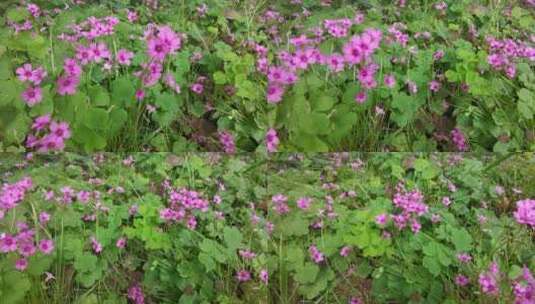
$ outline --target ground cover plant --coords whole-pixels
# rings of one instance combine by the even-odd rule
[[[265,259],[267,243],[264,212],[254,205],[265,193],[265,159],[256,160],[246,156],[226,158],[219,154],[189,155],[140,154],[121,157],[114,154],[99,154],[91,157],[67,154],[59,157],[42,157],[28,160],[12,155],[3,156],[1,165],[3,187],[0,193],[0,298],[3,303],[267,303],[261,295],[266,294],[267,274]]]
[[[63,150],[79,152],[104,151],[255,151],[259,152],[290,151],[525,151],[534,149],[535,76],[533,72],[535,33],[534,2],[530,0],[426,1],[337,0],[253,1],[214,0],[210,1],[152,0],[137,1],[7,1],[0,3],[0,141],[2,151],[46,151]]]
[[[194,154],[143,153],[79,155],[67,153],[59,155],[25,155],[3,154],[0,163],[2,186],[0,193],[0,298],[7,303],[399,303],[533,303],[535,291],[534,194],[535,156],[531,153],[506,155],[385,153],[293,154],[275,154],[268,158],[256,154],[228,156],[216,153]]]
[[[271,295],[274,303],[348,303],[375,303],[533,303],[533,278],[531,273],[535,267],[533,221],[524,219],[525,211],[533,213],[533,201],[524,199],[533,196],[533,155],[518,155],[507,160],[494,156],[475,157],[468,154],[443,154],[421,155],[415,154],[377,153],[362,156],[346,153],[333,155],[283,156],[270,163],[273,173],[268,176],[268,193],[271,197],[269,220],[274,224],[268,262]],[[518,285],[524,279],[531,282],[526,289]]]

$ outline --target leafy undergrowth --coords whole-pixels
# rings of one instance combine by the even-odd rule
[[[341,0],[253,1],[210,0],[204,1],[164,0],[78,1],[48,0],[22,5],[18,1],[8,0],[0,4],[0,148],[9,151],[170,151],[174,152],[193,151],[305,151],[520,151],[533,150],[535,141],[534,4],[532,0],[492,1],[451,0],[447,1],[345,1]]]
[[[533,181],[530,177],[535,169],[532,154],[517,155],[508,160],[504,157],[449,154],[416,155],[391,153],[357,155],[344,153],[325,157],[297,155],[288,159],[279,158],[271,170],[279,173],[268,176],[268,193],[274,206],[268,217],[275,227],[270,248],[272,254],[267,268],[274,274],[269,286],[276,303],[299,303],[303,298],[314,303],[346,303],[348,298],[354,303],[513,303],[513,285],[521,280],[523,268],[533,270],[535,266],[533,225],[519,219],[515,211],[521,203],[516,202],[533,195]],[[517,296],[518,303],[528,303],[533,300],[531,293],[527,300]],[[489,274],[491,265],[496,265],[497,272]],[[526,205],[535,207],[532,199]]]
[[[3,186],[0,192],[0,296],[2,303],[247,303],[506,303],[533,303],[535,284],[532,274],[535,269],[534,217],[535,203],[535,159],[533,153],[505,155],[376,153],[372,154],[279,154],[266,158],[256,155],[190,154],[139,153],[130,155],[98,154],[90,157],[71,154],[23,156],[4,154],[0,164]]]
[[[265,271],[267,232],[262,228],[265,224],[263,213],[254,209],[254,202],[265,195],[265,160],[256,160],[246,157],[225,158],[218,154],[192,155],[139,154],[122,159],[116,155],[107,154],[91,157],[71,155],[44,157],[29,161],[10,157],[2,166],[20,165],[2,170],[6,178],[17,183],[6,184],[1,193],[0,248],[0,297],[3,303],[126,303],[128,299],[137,303],[171,303],[268,303],[257,295],[265,294],[266,284],[260,279]],[[45,240],[50,240],[51,251],[43,251],[40,244]],[[239,273],[250,278],[241,283],[235,279]],[[8,244],[12,239],[16,242],[14,247]]]

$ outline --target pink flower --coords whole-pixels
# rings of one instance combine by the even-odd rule
[[[245,270],[239,270],[236,275],[236,279],[240,282],[245,282],[250,280],[251,278],[250,272],[249,272]]]
[[[54,248],[54,244],[52,240],[41,240],[39,244],[39,249],[42,253],[46,254],[50,254],[53,250]]]
[[[90,238],[91,242],[93,251],[97,254],[100,254],[98,253],[102,252],[103,248],[101,243],[97,241],[97,239],[93,237]]]
[[[284,89],[281,85],[273,84],[269,84],[267,90],[267,101],[270,103],[279,103],[282,99],[284,93]]]
[[[92,55],[93,60],[98,63],[102,61],[103,59],[107,59],[110,58],[110,53],[105,43],[92,43],[89,47],[89,49]]]
[[[344,246],[340,251],[340,255],[343,257],[347,257],[351,251],[351,247],[349,246]]]
[[[67,75],[65,76],[59,77],[57,80],[57,90],[58,94],[63,95],[74,95],[76,92],[80,79],[74,76]]]
[[[375,221],[377,225],[384,226],[386,223],[388,219],[388,215],[384,213],[380,214],[375,217]]]
[[[535,200],[531,199],[527,199],[516,202],[517,209],[514,213],[514,217],[519,224],[523,224],[532,227],[530,228],[535,228]]]
[[[51,122],[51,118],[50,114],[46,114],[38,117],[35,119],[33,124],[32,125],[32,129],[38,131],[42,130],[46,127],[47,127],[50,122]]]
[[[22,92],[21,96],[27,105],[31,107],[41,102],[42,100],[42,92],[41,88],[37,87],[33,87],[29,86],[26,90]]]
[[[465,286],[469,283],[469,279],[465,276],[461,274],[460,274],[455,277],[455,281],[456,285],[461,286]]]
[[[261,281],[265,284],[268,284],[269,274],[268,276],[268,271],[266,269],[262,269],[260,272],[259,277]]]
[[[123,238],[119,238],[116,242],[116,247],[120,249],[123,249],[126,245],[126,238],[122,237]]]
[[[451,203],[451,201],[449,197],[443,197],[442,200],[442,204],[446,207],[448,207]]]
[[[266,134],[266,141],[267,151],[271,153],[277,151],[277,148],[280,142],[275,129],[271,128],[270,128]]]
[[[33,71],[33,77],[30,78],[30,81],[33,82],[34,85],[39,85],[42,81],[47,75],[47,72],[41,66]]]
[[[46,224],[50,219],[50,215],[46,212],[41,212],[39,215],[39,220],[42,225]]]
[[[345,66],[345,62],[344,57],[340,54],[334,53],[325,57],[325,61],[329,68],[334,72],[339,72],[344,70]]]
[[[64,61],[64,65],[63,69],[64,69],[66,75],[76,78],[80,78],[79,77],[81,74],[82,70],[81,68],[75,60],[71,58],[66,58]]]
[[[143,291],[141,287],[137,282],[136,284],[132,285],[128,290],[128,296],[127,294],[128,299],[132,300],[134,304],[143,304],[145,303],[144,299],[145,299]]]
[[[23,258],[19,259],[18,259],[15,264],[15,268],[20,271],[24,271],[27,267],[28,266],[28,262],[27,259]]]
[[[499,288],[497,280],[498,273],[495,271],[490,270],[488,271],[480,274],[479,277],[479,283],[482,291],[487,294],[494,295],[498,295],[499,291]]]
[[[204,89],[204,86],[200,83],[193,83],[190,88],[192,92],[199,95],[203,93]]]
[[[469,254],[465,253],[459,253],[458,255],[457,253],[457,258],[460,262],[465,263],[471,262],[472,258]]]
[[[367,100],[367,96],[366,92],[362,91],[358,93],[355,97],[355,101],[360,104],[362,104]]]
[[[145,96],[145,92],[142,90],[137,90],[135,94],[136,100],[141,101],[143,100]]]
[[[27,257],[34,255],[36,250],[35,245],[34,247],[33,242],[24,242],[20,244],[19,245],[19,252],[22,256]],[[19,242],[20,240],[20,235],[19,237]]]
[[[94,55],[91,49],[82,45],[79,45],[76,50],[76,58],[82,65],[86,65],[90,62],[94,60]]]
[[[343,47],[343,52],[345,60],[348,64],[352,65],[359,64],[364,58],[364,53],[360,47],[362,38],[359,36],[353,36],[350,41],[346,43]]]
[[[429,90],[436,93],[437,92],[440,90],[441,86],[440,82],[436,81],[437,80],[432,80],[429,84]]]
[[[31,64],[25,64],[21,67],[17,68],[16,72],[18,76],[18,79],[23,82],[28,81],[30,81],[33,77],[34,74],[33,69]]]
[[[456,128],[451,131],[451,139],[454,144],[457,148],[458,151],[465,152],[469,150],[469,146],[467,142],[466,138],[464,134],[459,128]]]
[[[221,144],[223,147],[224,152],[228,154],[232,154],[236,152],[236,148],[233,135],[230,132],[226,131],[221,131],[223,132],[219,132],[219,140]]]
[[[395,76],[393,74],[389,74],[384,77],[384,83],[386,87],[390,88],[394,88],[396,84]]]
[[[117,61],[119,64],[129,66],[131,63],[131,59],[132,59],[134,55],[133,52],[129,51],[125,49],[120,49],[117,53],[116,57]]]
[[[0,235],[0,252],[6,253],[8,252],[12,252],[16,250],[17,250],[17,243],[15,239],[11,235],[5,234],[4,236]]]
[[[50,130],[52,135],[53,134],[59,138],[64,139],[69,139],[71,135],[69,125],[67,122],[58,122],[52,121],[50,125]]]
[[[148,40],[147,44],[148,50],[148,55],[153,59],[159,61],[163,61],[168,53],[169,53],[169,50],[165,44],[159,39],[154,38],[149,40]]]
[[[309,208],[312,201],[312,199],[308,197],[302,197],[297,200],[297,204],[298,208],[305,210]]]
[[[138,15],[136,11],[134,11],[128,10],[127,12],[127,16],[128,20],[132,23],[138,20]]]
[[[324,261],[324,257],[323,253],[321,253],[315,245],[311,245],[309,248],[309,253],[313,261],[318,264]]]

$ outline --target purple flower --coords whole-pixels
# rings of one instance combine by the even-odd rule
[[[19,259],[18,259],[15,264],[15,268],[20,271],[24,271],[27,267],[28,266],[28,262],[27,259],[23,258]]]
[[[531,226],[531,228],[535,228],[535,200],[531,199],[527,199],[525,200],[521,200],[516,203],[517,209],[514,213],[514,216],[517,222],[520,224]]]
[[[240,282],[245,282],[250,280],[251,278],[250,272],[249,272],[245,270],[239,270],[236,275],[236,279]]]
[[[302,197],[297,200],[297,204],[298,208],[305,210],[309,208],[312,201],[312,199],[307,197]]]
[[[284,93],[284,89],[281,85],[275,84],[269,84],[267,90],[267,101],[270,103],[279,103],[282,99],[282,97]]]
[[[460,274],[455,277],[455,281],[456,285],[461,286],[465,286],[469,283],[469,279],[465,276],[461,274]]]
[[[54,242],[51,240],[41,240],[39,243],[39,249],[42,253],[46,254],[50,254],[54,249]]]
[[[268,276],[268,271],[266,269],[262,269],[260,272],[259,277],[261,281],[265,284],[268,284],[269,274]]]

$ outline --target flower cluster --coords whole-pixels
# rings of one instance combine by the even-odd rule
[[[289,212],[290,211],[289,207],[287,203],[288,202],[288,198],[282,194],[277,194],[272,197],[273,209],[279,214],[285,214]]]
[[[467,142],[467,140],[464,134],[459,128],[456,128],[451,131],[451,140],[456,147],[458,151],[464,152],[469,150],[469,146]]]
[[[325,258],[323,253],[319,251],[319,250],[315,245],[311,245],[308,250],[311,258],[314,262],[318,264],[324,261]]]
[[[490,53],[487,59],[488,63],[497,71],[503,71],[510,78],[514,78],[516,75],[516,64],[515,62],[522,58],[525,58],[531,61],[535,61],[535,47],[531,47],[523,43],[517,42],[511,39],[499,40],[493,37],[488,37],[487,42],[490,52]]]
[[[2,219],[7,211],[16,207],[24,198],[27,191],[31,188],[33,184],[31,178],[27,177],[13,184],[4,183],[0,191],[0,219]]]
[[[131,300],[136,304],[144,304],[145,302],[145,297],[142,289],[140,285],[138,284],[134,284],[128,289],[128,293],[127,297]]]
[[[484,272],[479,275],[479,283],[482,291],[487,294],[492,295],[498,295],[499,291],[498,281],[499,277],[499,271],[497,263],[493,262],[490,266],[488,271]]]
[[[353,23],[350,19],[346,18],[342,18],[344,19],[338,19],[334,20],[326,19],[324,21],[324,26],[327,31],[332,37],[339,38],[346,37]]]
[[[527,199],[525,200],[521,200],[516,203],[517,209],[514,213],[514,217],[519,224],[527,225],[535,229],[535,200],[531,199]]]
[[[86,39],[90,41],[100,37],[110,36],[114,34],[115,26],[119,23],[119,19],[114,16],[108,16],[99,18],[92,16],[86,19],[78,24],[74,24],[70,25],[70,29],[72,32],[72,34],[65,33],[61,33],[57,38],[61,40],[75,43],[82,39]]]
[[[16,226],[18,230],[18,234],[0,233],[0,253],[4,253],[17,252],[18,258],[15,263],[15,268],[23,272],[28,267],[28,258],[34,255],[38,252],[47,255],[51,254],[54,249],[54,242],[50,239],[37,239],[35,229],[31,229],[26,222],[17,222]],[[24,198],[26,194],[32,187],[33,183],[31,178],[26,177],[12,184],[4,184],[0,192],[0,219],[2,219],[7,211],[16,207]],[[39,214],[39,221],[41,225],[45,226],[49,220],[51,216],[43,212]]]
[[[402,183],[399,183],[396,188],[396,192],[394,195],[393,202],[395,206],[401,210],[401,213],[390,215],[396,227],[400,230],[404,229],[409,222],[411,226],[411,230],[415,233],[419,232],[421,228],[421,225],[418,219],[428,212],[428,207],[424,202],[424,196],[417,188],[411,191],[407,191]],[[376,222],[381,225],[385,225],[387,220],[385,215],[381,215],[376,218]]]
[[[220,143],[222,146],[225,153],[232,154],[236,152],[236,148],[234,138],[232,134],[230,132],[226,131],[222,131],[220,132],[219,133],[219,139]]]
[[[45,152],[57,150],[63,150],[65,146],[65,140],[71,137],[71,132],[68,123],[56,121],[52,120],[50,114],[40,116],[35,119],[32,125],[32,131],[35,133],[27,135],[26,146],[31,149],[35,149],[39,152]]]
[[[154,61],[159,62],[163,62],[168,54],[175,54],[181,47],[182,41],[180,37],[168,26],[163,26],[157,27],[151,26],[153,27],[149,27],[145,33],[145,37],[147,45],[147,51],[150,58]]]
[[[199,192],[194,191],[184,188],[177,190],[169,187],[168,192],[168,208],[160,210],[160,218],[165,221],[179,222],[183,221],[188,228],[194,230],[197,225],[197,219],[193,212],[196,210],[207,213],[209,205],[209,201],[203,198]]]
[[[530,271],[528,267],[524,267],[522,276],[516,280],[513,284],[513,290],[515,297],[515,304],[529,304],[535,302],[535,279]]]
[[[28,82],[32,83],[20,94],[22,98],[26,103],[30,107],[41,102],[43,97],[41,88],[37,86],[39,86],[43,80],[47,75],[46,71],[43,67],[39,67],[34,69],[31,64],[27,63],[20,67],[16,69],[16,73],[19,80],[23,82]]]
[[[379,47],[382,37],[382,31],[368,27],[361,35],[356,35],[343,45],[341,53],[322,54],[318,47],[309,46],[317,41],[311,40],[304,35],[297,37],[291,38],[291,42],[296,48],[295,52],[279,51],[277,57],[281,64],[277,65],[269,66],[267,55],[265,48],[256,44],[252,44],[259,57],[257,64],[257,69],[268,77],[268,83],[266,96],[268,103],[279,103],[282,99],[287,87],[296,83],[298,79],[297,72],[300,70],[306,70],[311,66],[315,64],[324,65],[334,72],[339,72],[354,65],[370,62],[373,54]],[[348,19],[341,19],[339,20],[325,20],[324,24],[330,34],[338,38],[347,36],[349,27],[354,23]],[[371,64],[361,70],[361,75],[359,78],[364,88],[368,89],[377,86],[376,81],[373,79],[379,65]]]
[[[266,142],[267,151],[271,153],[277,151],[277,148],[280,142],[277,134],[276,130],[272,128],[270,128],[266,134],[265,138]]]

